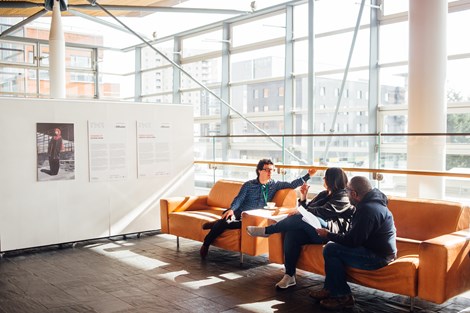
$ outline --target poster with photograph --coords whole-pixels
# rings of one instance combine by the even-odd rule
[[[73,123],[37,123],[36,143],[37,145],[37,173],[38,181],[65,180],[71,180],[75,179],[75,160],[74,137],[74,127]]]
[[[127,137],[128,127],[126,122],[115,122],[93,121],[89,121],[88,127],[89,160],[90,168],[89,166],[90,181],[94,182],[103,181],[122,181],[128,179],[129,163],[127,152]]]
[[[170,145],[172,128],[170,123],[156,122],[145,122],[139,121],[137,124],[137,136],[138,158],[138,177],[147,177],[166,176],[170,175],[171,165]]]

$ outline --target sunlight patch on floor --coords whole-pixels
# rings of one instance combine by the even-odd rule
[[[91,250],[105,256],[119,261],[125,264],[133,267],[137,269],[148,271],[157,268],[168,265],[169,263],[160,261],[154,258],[152,258],[138,254],[128,249],[124,249],[123,247],[128,247],[133,245],[126,243],[121,244],[113,243],[109,243],[107,244],[101,245],[89,248]]]
[[[184,275],[186,275],[190,273],[185,270],[181,270],[181,271],[170,272],[163,274],[159,274],[158,276],[174,282],[176,282],[176,278],[179,276]]]
[[[213,276],[211,276],[206,279],[183,283],[181,284],[192,289],[198,289],[202,287],[208,286],[222,282],[224,282],[224,280],[220,278]]]
[[[271,307],[273,306],[285,303],[284,302],[276,300],[273,300],[269,301],[259,302],[244,304],[238,305],[237,307],[241,308],[250,312],[261,313],[269,313],[278,311],[279,310]]]
[[[242,278],[243,276],[239,274],[231,272],[232,273],[229,273],[218,275],[229,280],[233,280],[235,279]]]

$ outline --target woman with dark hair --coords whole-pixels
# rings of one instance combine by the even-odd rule
[[[309,186],[305,183],[300,190],[300,195],[299,204],[311,213],[317,217],[322,227],[327,229],[331,232],[344,234],[350,227],[351,221],[355,208],[350,204],[346,189],[348,178],[344,171],[340,168],[328,168],[325,173],[324,180],[324,186],[326,189],[318,194],[314,199],[307,203],[306,198]],[[289,212],[289,216],[275,224],[265,227],[247,226],[247,232],[252,236],[266,237],[274,233],[285,232],[284,245],[285,274],[281,280],[276,285],[276,287],[283,289],[296,285],[295,276],[296,266],[300,253],[302,245],[309,244],[321,244],[326,243],[325,239],[321,238],[313,227],[303,220],[303,216],[295,209]]]

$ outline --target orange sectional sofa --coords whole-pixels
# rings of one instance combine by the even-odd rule
[[[217,220],[230,205],[242,186],[243,182],[226,180],[218,180],[211,189],[208,195],[179,197],[174,197],[160,200],[161,220],[161,232],[202,242],[209,231],[201,229],[204,223]],[[239,252],[242,260],[243,254],[255,256],[268,253],[268,242],[267,238],[257,238],[249,236],[246,231],[246,226],[252,225],[257,226],[266,225],[267,221],[264,217],[248,214],[242,214],[242,229],[227,230],[214,241],[213,245],[227,250]],[[273,200],[278,207],[295,207],[297,203],[295,190],[291,189],[285,189],[277,192]]]
[[[389,197],[389,209],[393,212],[397,233],[398,258],[384,268],[372,271],[353,269],[348,270],[349,281],[365,286],[411,297],[411,308],[415,297],[436,303],[442,303],[451,298],[470,289],[470,208],[455,202],[415,199],[396,197]],[[324,262],[322,252],[322,245],[312,245],[303,246],[297,268],[319,274],[324,276]],[[269,260],[274,263],[283,264],[283,234],[274,234],[269,237]]]

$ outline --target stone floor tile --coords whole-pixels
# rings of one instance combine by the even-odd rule
[[[116,313],[179,312],[183,313],[202,312],[255,312],[259,313],[286,312],[327,312],[308,296],[308,290],[322,288],[324,276],[298,270],[297,275],[297,285],[286,290],[277,290],[274,286],[283,276],[284,270],[282,265],[270,264],[266,255],[256,257],[244,256],[244,262],[240,265],[240,254],[212,247],[206,260],[201,260],[199,256],[200,242],[180,238],[180,247],[177,248],[174,236],[154,232],[135,236],[117,237],[110,239],[93,240],[54,247],[35,248],[22,251],[7,252],[0,260],[0,313],[43,313]],[[407,312],[410,304],[410,298],[351,284],[357,302],[354,308],[342,312],[359,312],[390,313]],[[438,305],[415,298],[415,312],[458,313],[470,313],[470,292]]]

